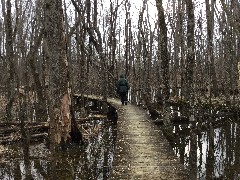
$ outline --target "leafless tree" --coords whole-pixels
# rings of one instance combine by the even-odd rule
[[[62,5],[62,1],[50,0],[45,0],[45,35],[46,45],[45,50],[47,54],[48,58],[48,65],[50,70],[49,75],[49,87],[48,92],[49,106],[50,128],[50,132],[51,146],[54,151],[55,146],[61,142],[66,143],[69,138],[70,140],[71,124],[71,117],[72,115],[70,111],[71,101],[71,90],[69,86],[69,73],[67,56],[64,18]]]
[[[165,16],[163,7],[162,2],[162,0],[156,0],[156,5],[158,12],[158,25],[159,29],[158,40],[159,49],[158,50],[158,54],[159,62],[161,59],[161,68],[162,74],[161,72],[162,77],[163,91],[163,95],[165,100],[168,100],[170,95],[169,76],[169,62],[170,60],[168,48],[167,27],[165,20]]]
[[[15,96],[15,92],[16,74],[14,64],[14,59],[15,59],[14,55],[13,44],[13,33],[12,14],[12,5],[10,0],[7,0],[6,5],[4,0],[2,0],[2,8],[5,26],[6,38],[6,42],[5,40],[6,46],[6,58],[8,70],[8,81],[7,86],[8,92],[6,110],[6,116],[7,120],[11,120],[12,118],[12,108]],[[6,6],[6,10],[5,12],[5,8]]]

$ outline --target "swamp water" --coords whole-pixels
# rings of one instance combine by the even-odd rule
[[[196,118],[196,121],[192,122],[189,124],[175,124],[171,126],[173,130],[175,139],[172,144],[175,154],[179,157],[180,161],[184,164],[187,170],[191,169],[190,166],[195,166],[197,170],[196,172],[196,176],[198,180],[220,180],[224,179],[229,180],[239,180],[240,178],[240,123],[238,115],[230,117],[232,116],[225,117],[221,116],[215,117],[206,117]],[[192,142],[192,137],[196,137],[195,142]],[[191,123],[194,123],[194,129],[191,129],[192,126]],[[215,113],[210,114],[216,116],[219,112]],[[192,159],[193,155],[195,158]]]
[[[66,180],[100,180],[107,179],[109,175],[111,168],[114,153],[116,134],[116,124],[110,121],[106,120],[97,122],[99,127],[100,126],[99,130],[95,136],[88,137],[84,145],[80,146],[74,146],[63,152],[59,152],[52,155],[47,148],[44,143],[39,143],[30,145],[29,149],[29,153],[23,153],[23,148],[17,145],[13,145],[9,146],[6,154],[1,158],[0,163],[0,179],[6,180],[19,179],[30,180],[34,179],[39,180],[47,179]]]
[[[82,146],[74,146],[66,151],[53,154],[50,153],[44,143],[38,143],[32,144],[29,148],[29,153],[24,153],[23,149],[20,145],[16,144],[9,146],[7,152],[2,156],[1,154],[0,167],[0,179],[7,180],[30,179],[43,180],[47,179],[68,180],[107,180],[111,171],[112,163],[114,156],[115,143],[117,134],[116,129],[116,124],[112,121],[107,120],[105,121],[94,121],[91,125],[97,125],[100,127],[95,136],[88,137],[84,145]],[[230,119],[218,119],[224,122],[219,126],[214,128],[212,133],[205,129],[205,130],[197,135],[197,144],[196,149],[197,160],[196,165],[198,170],[197,179],[201,180],[210,179],[238,179],[239,177],[238,173],[240,168],[239,164],[240,158],[240,141],[239,137],[240,133],[238,120],[229,118]],[[173,148],[175,152],[187,169],[190,161],[189,157],[190,147],[190,136],[188,133],[184,133],[179,132],[190,127],[186,124],[184,125],[173,125],[174,133],[178,132],[179,142]],[[212,139],[213,144],[210,144],[210,139]],[[211,152],[214,156],[208,156]],[[210,173],[212,177],[208,177]]]

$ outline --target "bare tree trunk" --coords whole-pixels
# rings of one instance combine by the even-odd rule
[[[194,101],[194,84],[193,84],[195,61],[195,52],[194,29],[195,25],[194,18],[194,12],[192,0],[188,0],[186,1],[187,9],[187,14],[188,18],[187,25],[187,51],[186,74],[186,86],[189,87],[185,90],[187,90],[186,97],[187,100]]]
[[[94,7],[93,12],[94,10],[93,19],[93,24],[90,17],[91,11],[91,1],[87,0],[86,3],[87,19],[87,23],[85,26],[85,27],[87,30],[90,37],[89,38],[90,44],[91,42],[94,46],[96,50],[99,55],[100,60],[101,64],[101,69],[102,75],[101,79],[102,83],[102,94],[104,98],[105,99],[106,99],[108,90],[106,89],[107,81],[107,74],[106,61],[103,49],[103,45],[101,33],[98,26],[97,19],[98,14],[97,9],[97,0],[94,0]],[[75,8],[77,9],[76,5]],[[96,37],[95,35],[96,32]]]
[[[68,64],[67,55],[65,34],[62,4],[62,0],[45,0],[45,35],[47,46],[46,50],[48,54],[49,60],[49,64],[50,70],[48,95],[49,101],[50,132],[51,148],[53,151],[62,142],[64,146],[70,138],[71,126],[71,116],[73,116],[70,111],[71,107],[71,98],[70,100],[71,91],[69,87],[69,79]]]
[[[125,37],[124,41],[125,43],[125,50],[124,54],[125,60],[125,67],[122,71],[121,73],[125,73],[126,76],[128,76],[129,72],[129,35],[130,31],[129,33],[130,26],[129,28],[130,24],[130,11],[129,13],[130,7],[130,2],[127,0],[125,2],[125,12],[126,10],[125,19]]]
[[[5,12],[5,4],[4,0],[2,0],[2,5],[4,18],[6,35],[6,59],[8,63],[9,68],[8,71],[8,82],[7,86],[8,92],[8,101],[6,107],[6,117],[8,121],[11,120],[12,120],[12,109],[15,96],[15,77],[14,60],[13,41],[13,36],[12,17],[11,9],[12,3],[11,5],[11,0],[7,0],[6,4],[7,12]]]
[[[163,94],[165,101],[169,99],[170,94],[169,79],[169,54],[167,44],[167,28],[165,20],[164,9],[163,10],[162,0],[156,0],[156,4],[158,11],[158,25],[160,30],[159,33],[158,41],[159,47],[158,58],[162,59],[161,60],[161,65],[163,81]]]
[[[211,9],[210,7],[209,0],[207,0],[205,1],[206,5],[206,9],[207,23],[207,47],[208,55],[207,53],[208,60],[207,60],[209,64],[210,86],[210,98],[211,96],[211,92],[214,97],[218,96],[218,90],[216,73],[215,68],[214,62],[213,45],[213,41],[214,23],[214,7],[216,0],[211,0]]]
[[[174,50],[173,54],[174,64],[173,71],[174,69],[173,75],[175,79],[173,81],[173,85],[172,89],[173,93],[173,96],[179,96],[178,88],[180,87],[180,81],[179,83],[180,77],[180,59],[179,55],[180,51],[180,36],[181,38],[180,32],[180,28],[181,22],[180,24],[181,18],[181,0],[179,0],[177,6],[177,8],[175,7],[175,3],[177,2],[174,2],[174,10],[175,8],[176,8],[175,13],[174,16],[176,16],[177,19],[175,23],[176,31],[174,33]]]
[[[189,163],[189,172],[191,172],[189,175],[189,179],[197,179],[197,139],[196,130],[195,113],[194,102],[195,98],[194,91],[194,80],[193,82],[194,77],[195,57],[195,51],[194,30],[195,25],[194,18],[194,8],[192,0],[188,0],[186,1],[187,19],[188,17],[187,24],[187,50],[186,79],[186,86],[188,87],[186,90],[187,94],[186,95],[187,100],[190,102],[190,112],[188,113],[190,118],[191,124],[190,123],[191,129],[190,142]]]
[[[209,129],[207,133],[208,135],[208,141],[209,145],[207,153],[206,162],[206,180],[210,180],[214,178],[214,161],[215,163],[214,156],[214,130],[212,124],[212,119],[210,119],[209,125]]]
[[[27,60],[29,61],[29,65],[33,76],[34,84],[38,99],[38,101],[36,109],[36,116],[37,120],[42,121],[46,121],[47,119],[47,112],[46,103],[46,99],[43,92],[43,87],[40,78],[39,73],[37,70],[36,64],[36,60],[37,52],[42,40],[43,34],[43,30],[40,30],[39,35],[36,28],[36,32],[34,36],[34,45],[30,47],[30,50],[27,56]]]
[[[170,96],[169,75],[169,61],[170,61],[168,48],[167,33],[167,28],[165,20],[165,16],[163,7],[162,0],[156,0],[156,4],[158,12],[158,26],[159,30],[158,37],[158,59],[159,63],[161,60],[161,77],[163,78],[162,82],[163,86],[162,94],[159,89],[159,94],[161,94],[157,96],[162,97],[162,115],[166,132],[167,136],[169,136],[169,138],[173,138],[173,133],[171,124],[170,119],[170,113],[171,111],[169,106],[167,106],[166,101],[169,100]]]
[[[146,23],[143,18],[144,18],[144,14],[146,7],[146,0],[144,0],[142,9],[139,13],[138,30],[139,28],[139,38],[138,38],[140,45],[140,49],[142,60],[143,65],[142,76],[141,78],[143,82],[142,81],[143,94],[144,92],[143,96],[147,96],[143,98],[148,101],[149,101],[144,103],[149,104],[150,102],[150,92],[149,77],[148,60],[149,56],[149,52],[147,46],[148,41],[147,37],[147,33],[144,30],[144,23]]]
[[[181,52],[180,57],[181,55],[180,62],[180,74],[181,80],[180,84],[181,90],[181,99],[184,98],[185,98],[185,91],[186,87],[183,85],[186,83],[185,74],[186,69],[185,68],[186,64],[185,63],[186,52],[185,41],[185,37],[184,30],[185,32],[184,22],[185,2],[186,1],[182,0],[181,4],[181,8],[179,16],[179,28],[180,44]]]
[[[27,106],[26,95],[26,91],[25,94],[23,97],[19,97],[19,118],[21,125],[20,124],[21,130],[21,135],[23,140],[22,145],[23,151],[24,163],[26,175],[26,179],[32,179],[31,172],[31,164],[29,159],[29,155],[30,137],[29,130],[26,130],[25,127],[26,124],[24,122],[26,118],[27,120],[26,113]]]
[[[117,17],[118,13],[118,0],[115,8],[114,9],[113,4],[111,1],[110,8],[111,13],[110,22],[110,30],[109,37],[110,55],[110,67],[109,72],[111,77],[108,79],[111,79],[110,83],[108,83],[109,85],[109,87],[108,87],[110,95],[112,96],[116,93],[114,93],[115,89],[115,84],[118,78],[118,74],[116,70],[116,50],[117,46],[116,33]]]

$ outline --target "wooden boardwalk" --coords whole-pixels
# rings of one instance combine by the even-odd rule
[[[159,128],[151,122],[151,120],[144,110],[139,107],[129,104],[126,106],[122,106],[120,100],[116,99],[109,99],[108,102],[118,109],[118,125],[116,146],[115,153],[113,160],[112,172],[109,179],[116,180],[183,180],[187,179],[187,171],[176,156],[173,151],[168,142],[164,136]]]

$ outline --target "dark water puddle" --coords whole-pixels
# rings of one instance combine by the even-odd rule
[[[110,121],[99,121],[98,123],[100,127],[97,134],[88,138],[83,146],[78,146],[72,147],[67,150],[63,152],[58,152],[53,154],[49,152],[44,143],[40,143],[36,144],[30,146],[29,151],[29,155],[23,153],[23,147],[16,145],[9,146],[7,152],[2,155],[0,162],[0,179],[35,179],[39,180],[44,179],[55,179],[70,180],[74,179],[85,180],[98,180],[107,179],[109,175],[111,169],[114,153],[116,134],[116,124]]]
[[[240,179],[240,138],[239,140],[240,132],[240,128],[239,117],[229,117],[227,118],[211,118],[213,119],[198,118],[195,122],[195,129],[191,129],[192,125],[191,124],[172,124],[173,140],[171,143],[176,154],[187,169],[190,169],[190,165],[197,167],[196,175],[197,179],[201,180],[210,179]],[[192,139],[193,135],[197,144],[193,145]],[[164,126],[162,126],[163,133],[165,131]],[[194,154],[190,155],[192,150]],[[195,133],[195,137],[193,133]]]

